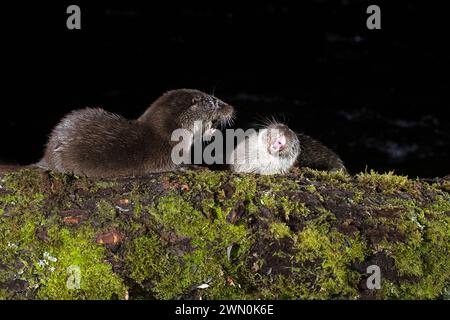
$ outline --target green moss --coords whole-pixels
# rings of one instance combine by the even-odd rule
[[[361,276],[357,272],[353,271],[349,268],[350,264],[357,261],[361,262],[365,259],[367,249],[365,243],[358,237],[348,237],[336,231],[330,231],[326,226],[318,227],[308,227],[298,234],[296,246],[299,252],[297,255],[298,262],[303,262],[321,260],[321,269],[316,270],[318,277],[318,285],[321,289],[316,298],[330,298],[337,295],[348,297],[357,297],[357,293],[356,286],[359,281]]]
[[[267,189],[274,193],[282,191],[293,191],[300,190],[300,185],[295,180],[289,179],[282,175],[255,175],[254,177],[250,176],[259,185],[263,186]]]
[[[308,209],[305,204],[297,201],[293,201],[285,196],[278,197],[274,194],[270,193],[266,193],[259,198],[259,202],[267,208],[274,212],[278,211],[282,212],[284,220],[289,220],[289,217],[293,214],[302,216],[306,216],[310,213]]]
[[[181,177],[180,182],[190,185],[190,190],[195,191],[200,191],[213,192],[225,181],[226,177],[224,173],[220,172],[216,172],[205,170],[199,171],[188,171],[185,175]]]
[[[135,201],[135,202],[133,211],[135,215],[135,217],[139,217],[141,215],[142,211],[142,205],[140,201],[138,200]]]
[[[312,290],[308,287],[309,283],[300,274],[295,282],[281,275],[277,275],[268,281],[266,286],[262,287],[262,290],[258,294],[258,298],[264,300],[268,299],[271,300],[275,299],[288,300],[295,300],[304,298],[309,299],[323,299],[323,295]]]
[[[227,223],[225,217],[219,217],[212,221],[207,218],[200,212],[192,207],[191,203],[178,196],[161,197],[156,206],[150,209],[157,221],[160,221],[166,228],[175,230],[180,235],[197,238],[204,240],[213,240],[217,237],[222,236],[222,241],[230,240],[222,244],[225,246],[231,244],[230,241],[238,240],[246,236],[245,227],[241,225],[240,226]]]
[[[105,200],[99,200],[96,204],[98,221],[101,221],[106,222],[113,221],[116,216],[116,209],[114,205],[113,205],[109,202]]]
[[[303,217],[305,217],[310,213],[308,209],[305,205],[306,204],[296,201],[290,201],[292,200],[286,197],[282,197],[278,200],[283,210],[284,214],[284,218],[289,221],[289,217],[293,214],[299,215]]]
[[[0,206],[4,211],[7,205],[11,205],[19,209],[25,210],[27,211],[34,210],[41,205],[44,199],[43,193],[39,192],[35,192],[29,189],[18,187],[15,189],[8,189],[14,192],[10,194],[0,195]]]
[[[307,168],[306,167],[301,169],[302,174],[306,176],[314,178],[314,180],[328,183],[332,184],[337,185],[343,184],[351,182],[352,177],[346,173],[340,170],[333,172],[318,170]]]
[[[98,181],[91,185],[90,187],[90,191],[95,193],[96,192],[103,189],[108,189],[117,187],[118,183],[115,181]]]
[[[12,190],[20,194],[28,194],[26,195],[40,194],[45,187],[45,182],[43,181],[42,174],[34,170],[26,169],[6,174],[4,177],[4,187],[7,189]]]
[[[9,298],[10,298],[10,294],[7,290],[3,289],[0,288],[0,300],[5,300]]]
[[[277,204],[277,203],[273,195],[274,194],[268,193],[264,194],[260,197],[260,203],[269,209],[275,209]]]
[[[51,174],[49,178],[42,174],[32,170],[22,170],[5,176],[4,186],[12,192],[0,197],[0,205],[3,210],[8,210],[8,217],[0,217],[0,232],[2,236],[0,240],[0,249],[3,253],[0,262],[8,267],[4,281],[13,277],[26,281],[28,287],[36,289],[36,297],[44,299],[100,299],[123,298],[125,294],[125,288],[118,276],[113,273],[109,264],[105,262],[105,253],[103,248],[95,243],[95,238],[92,231],[82,229],[72,232],[66,229],[60,229],[57,224],[58,218],[54,216],[49,218],[45,217],[44,203],[46,199],[44,192],[48,186],[54,190],[58,189],[58,183],[66,185],[71,178],[63,175]],[[72,265],[80,268],[81,274],[81,286],[79,290],[71,290],[66,287],[68,277],[67,268]],[[36,238],[37,230],[45,224],[50,230],[48,234],[49,242],[45,243]],[[19,270],[14,266],[18,264],[24,266]]]
[[[212,198],[207,198],[202,201],[202,212],[207,215],[208,218],[213,218],[224,219],[228,213],[229,212],[223,212],[223,210],[221,206],[217,205],[216,201]]]
[[[255,196],[257,190],[257,186],[256,179],[251,175],[247,175],[245,176],[240,176],[234,177],[231,181],[233,185],[234,185],[236,189],[232,197],[233,200],[247,200],[251,202],[252,202]]]
[[[224,284],[225,270],[231,264],[227,257],[227,247],[234,245],[239,246],[240,254],[248,248],[250,244],[247,238],[247,232],[244,226],[231,224],[226,221],[226,217],[220,214],[211,217],[207,217],[197,210],[193,208],[191,204],[178,195],[160,198],[157,204],[146,208],[164,230],[159,231],[165,233],[174,232],[175,239],[184,239],[190,243],[181,256],[167,254],[168,247],[157,237],[142,237],[135,239],[127,252],[126,259],[130,261],[132,278],[141,284],[145,281],[150,281],[154,287],[152,291],[157,298],[165,299],[174,298],[187,293],[194,288],[207,282],[209,286],[203,293],[210,297],[214,296],[219,297],[219,292],[226,290],[233,290]],[[214,207],[214,202],[209,201],[208,206],[216,212],[220,212],[220,206]]]
[[[19,231],[19,233],[21,236],[20,238],[23,243],[31,243],[35,240],[36,228],[34,221],[25,221],[23,225],[21,227]]]
[[[35,232],[37,227],[44,223],[46,217],[39,211],[30,211],[22,210],[22,206],[18,205],[15,207],[9,207],[8,209],[9,217],[0,216],[0,233],[3,237],[0,237],[0,250],[10,243],[13,243],[25,248],[33,243],[35,239]]]
[[[435,191],[439,191],[444,192],[447,194],[450,194],[450,179],[439,179],[439,181],[434,181],[436,182],[431,183],[431,185],[428,185],[429,189],[431,189]],[[426,186],[427,186],[427,184],[423,184]]]
[[[442,295],[442,299],[446,300],[450,300],[450,283],[448,283],[448,285],[443,291]]]
[[[439,297],[445,289],[450,277],[450,246],[448,241],[450,234],[450,218],[447,213],[450,209],[450,199],[441,194],[436,194],[435,198],[425,206],[420,199],[388,198],[383,208],[398,208],[397,215],[390,217],[372,217],[370,224],[387,226],[389,230],[400,233],[405,239],[401,241],[387,238],[378,245],[379,250],[385,250],[394,259],[396,271],[403,277],[414,279],[413,281],[405,282],[398,286],[391,283],[389,289],[383,291],[386,298],[419,299],[429,299]],[[427,184],[423,184],[423,188],[427,188]]]
[[[37,298],[48,299],[100,299],[123,298],[125,293],[125,288],[118,276],[113,273],[109,264],[105,262],[105,255],[104,248],[95,243],[92,231],[85,230],[71,231],[54,226],[49,230],[49,243],[44,243],[36,239],[37,228],[40,224],[36,218],[40,215],[30,215],[26,217],[22,216],[0,223],[0,228],[3,236],[0,242],[0,248],[2,252],[0,262],[9,266],[7,278],[18,277],[26,281],[28,287],[37,289]],[[79,290],[69,290],[66,285],[69,275],[66,269],[71,266],[79,267],[81,274],[81,286]],[[24,266],[21,270],[16,269],[17,260]],[[47,259],[49,256],[58,260],[52,261]],[[47,220],[47,224],[53,224],[52,220]],[[18,274],[14,276],[11,272]]]
[[[269,228],[270,232],[276,240],[278,240],[285,237],[289,237],[291,233],[289,227],[284,223],[272,223]]]
[[[225,172],[197,171],[190,171],[185,176],[177,177],[181,184],[187,184],[189,187],[188,195],[198,193],[205,195],[209,193],[211,197],[202,200],[203,209],[205,214],[210,214],[214,216],[220,216],[223,218],[227,216],[235,205],[237,201],[244,201],[247,212],[255,212],[256,208],[254,204],[254,198],[257,190],[254,176],[234,176],[230,179]],[[223,188],[226,183],[230,184],[235,188],[230,198],[226,198]]]
[[[169,255],[162,249],[162,245],[159,239],[155,236],[142,236],[132,240],[128,247],[127,255],[125,257],[125,263],[129,266],[131,277],[141,285],[145,279],[154,279],[154,281],[158,281],[161,279],[156,278],[156,275],[163,274],[162,270],[166,270],[170,266]]]
[[[353,178],[341,172],[330,173],[307,169],[296,170],[285,176],[236,175],[225,172],[194,171],[180,174],[172,173],[128,181],[98,182],[71,176],[22,171],[4,176],[0,198],[0,264],[4,269],[0,274],[1,285],[12,279],[25,280],[31,298],[54,299],[123,299],[128,285],[131,293],[142,292],[142,297],[167,299],[189,297],[195,290],[203,299],[307,299],[358,298],[360,282],[364,276],[353,269],[355,262],[360,263],[381,251],[394,260],[394,280],[383,279],[381,298],[422,299],[447,297],[450,275],[450,197],[441,183],[432,185],[391,174],[364,173]],[[95,241],[97,234],[112,229],[121,232],[126,236],[119,248],[108,245],[100,246]],[[66,225],[58,212],[72,208],[90,213],[80,223]],[[78,266],[81,272],[81,286],[77,291],[67,288],[69,266]],[[134,210],[128,214],[116,210],[115,203],[125,198],[131,201],[127,208]],[[24,293],[0,290],[0,298],[27,298]],[[237,220],[229,219],[231,211],[239,213]],[[48,240],[41,235],[45,228]]]
[[[217,255],[202,248],[197,248],[192,253],[184,254],[183,256],[169,255],[168,250],[159,239],[153,236],[145,236],[134,239],[127,251],[126,258],[126,262],[131,268],[131,277],[142,285],[146,281],[150,282],[153,294],[159,299],[172,299],[181,297],[184,294],[188,294],[198,286],[205,284],[209,286],[204,289],[204,296],[211,298],[218,298],[243,296],[237,292],[233,292],[233,289],[226,286],[224,275],[224,267],[219,262],[224,259],[217,259]]]
[[[354,192],[353,199],[351,199],[351,202],[355,204],[361,204],[364,198],[365,193],[364,192],[360,190],[357,190]]]
[[[450,203],[449,198],[448,196],[444,197],[443,195],[437,195],[433,202],[430,206],[426,206],[424,209],[425,212],[431,216],[445,217],[442,215],[448,214],[450,211]]]
[[[378,188],[382,190],[386,194],[392,194],[398,191],[402,190],[412,192],[414,192],[414,181],[408,179],[408,177],[395,175],[392,171],[384,174],[380,174],[375,172],[376,171],[371,170],[370,173],[361,173],[356,176],[356,180],[365,187]]]
[[[52,245],[47,248],[49,254],[43,254],[39,261],[35,261],[36,272],[39,277],[40,284],[38,288],[37,297],[43,299],[123,299],[125,296],[126,288],[119,277],[112,270],[111,265],[105,262],[105,249],[93,241],[94,235],[90,230],[86,228],[73,232],[67,229],[62,229],[54,228],[49,231],[49,237]],[[79,270],[80,281],[78,289],[76,283],[76,274],[70,270]],[[52,262],[42,265],[42,261],[47,257],[53,257],[53,265]]]

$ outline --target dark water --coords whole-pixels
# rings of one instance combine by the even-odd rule
[[[333,1],[315,1],[238,3],[229,2],[167,2],[143,4],[139,2],[78,2],[82,11],[82,31],[69,31],[66,27],[66,8],[70,2],[5,4],[2,33],[2,93],[0,139],[0,161],[25,164],[39,160],[48,134],[60,117],[70,110],[87,106],[100,106],[128,117],[136,117],[161,93],[171,88],[189,87],[215,93],[218,97],[235,105],[238,110],[238,126],[245,126],[261,117],[274,116],[287,122],[295,130],[304,132],[322,141],[340,154],[350,171],[357,172],[367,168],[381,171],[390,170],[412,176],[442,176],[450,173],[450,119],[448,115],[450,104],[449,53],[447,48],[449,29],[444,6],[407,1],[378,2],[382,11],[382,30],[366,29],[366,7],[373,2],[351,0]]]

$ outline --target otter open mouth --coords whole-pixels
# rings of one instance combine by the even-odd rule
[[[218,130],[224,129],[226,127],[231,126],[234,120],[234,114],[232,111],[231,113],[225,116],[220,116],[220,117],[205,123],[203,133],[203,139],[206,141],[210,141],[215,132]]]
[[[208,122],[204,124],[204,128],[202,136],[204,141],[209,141],[213,138],[212,137],[217,129],[214,126],[214,122]]]

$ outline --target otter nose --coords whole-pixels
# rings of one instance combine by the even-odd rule
[[[216,106],[219,108],[223,108],[227,106],[228,105],[220,100],[216,100]]]
[[[233,106],[230,105],[226,103],[222,102],[219,105],[219,110],[224,114],[231,114],[235,111],[234,110]]]

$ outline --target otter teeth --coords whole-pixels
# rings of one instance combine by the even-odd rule
[[[205,130],[203,134],[203,140],[206,141],[210,141],[212,137],[216,131],[216,130],[213,126],[212,122],[208,122],[205,127]]]

